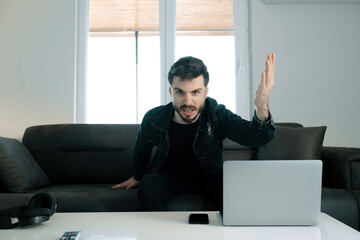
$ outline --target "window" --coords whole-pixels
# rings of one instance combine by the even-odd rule
[[[90,32],[88,42],[88,63],[87,86],[87,123],[137,123],[141,121],[146,111],[160,104],[160,70],[160,47],[158,14],[159,10],[159,0],[133,1],[114,1],[89,0],[89,14]]]
[[[166,85],[161,81],[160,62],[159,1],[169,1],[167,0],[138,0],[128,1],[110,0],[106,1],[96,0],[89,0],[89,27],[87,77],[87,108],[86,123],[140,123],[147,110],[165,103],[161,98],[161,94],[168,94]],[[232,0],[176,0],[176,47],[165,50],[174,52],[175,60],[183,56],[190,55],[202,59],[207,66],[210,74],[209,95],[225,105],[231,110],[236,112],[236,97],[234,21]]]
[[[177,0],[176,5],[176,58],[189,55],[202,59],[207,66],[210,75],[209,88],[209,96],[214,98],[234,112],[236,111],[235,106],[236,99],[235,94],[235,44],[233,28],[233,0],[216,1],[202,0]]]

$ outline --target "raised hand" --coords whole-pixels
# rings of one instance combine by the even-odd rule
[[[274,53],[267,55],[267,59],[265,63],[266,67],[265,71],[263,72],[262,73],[261,81],[256,91],[254,103],[257,109],[256,111],[256,115],[258,119],[262,121],[266,121],[269,117],[269,111],[268,100],[269,102],[270,93],[274,85],[274,75],[275,57],[275,53]]]

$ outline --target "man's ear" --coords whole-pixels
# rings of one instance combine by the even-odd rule
[[[205,89],[205,98],[206,98],[208,94],[208,90],[209,90],[207,86]]]
[[[172,90],[170,86],[169,88],[169,93],[172,98]]]

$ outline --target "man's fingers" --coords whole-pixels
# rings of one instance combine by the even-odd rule
[[[267,59],[268,59],[272,66],[274,66],[275,62],[275,53],[271,53],[273,54],[269,54]]]
[[[260,85],[262,85],[262,87],[266,87],[268,83],[270,88],[273,84],[274,78],[274,73],[275,57],[275,53],[271,53],[273,54],[268,54],[267,59],[265,63],[266,68],[264,72],[262,72],[261,81]]]
[[[274,84],[274,73],[275,57],[275,53],[271,54],[269,54],[266,61],[266,68],[265,72],[266,74],[265,79],[266,83],[265,84],[271,89]]]
[[[275,53],[271,53],[273,54],[269,54],[266,61],[266,69],[271,71],[272,70],[274,69],[275,61]]]
[[[123,182],[119,184],[114,185],[112,188],[116,189],[123,188],[127,188],[128,184],[127,182],[129,181],[124,181],[126,182]]]
[[[131,178],[119,184],[117,184],[111,187],[114,189],[123,188],[124,188],[128,190],[133,188],[137,186],[139,183],[140,182],[133,178],[132,176]]]
[[[272,55],[272,61],[273,67],[275,64],[276,59],[276,55],[274,52]]]

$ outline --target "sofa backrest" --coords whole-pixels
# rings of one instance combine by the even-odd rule
[[[50,180],[53,184],[82,183],[86,184],[93,183],[116,183],[127,179],[132,176],[133,170],[133,152],[137,131],[140,124],[56,124],[54,125],[47,125],[35,126],[27,128],[24,134],[22,141],[45,172]],[[224,160],[235,159],[239,160],[256,159],[257,149],[243,146],[226,138],[223,143],[224,156]],[[279,126],[302,127],[302,125],[295,123],[280,123]]]
[[[43,169],[53,184],[82,183],[116,183],[127,179],[132,176],[133,160],[133,151],[136,135],[139,125],[137,124],[59,124],[57,125],[46,125],[30,127],[26,129],[23,138],[23,143],[29,150],[35,159]]]

